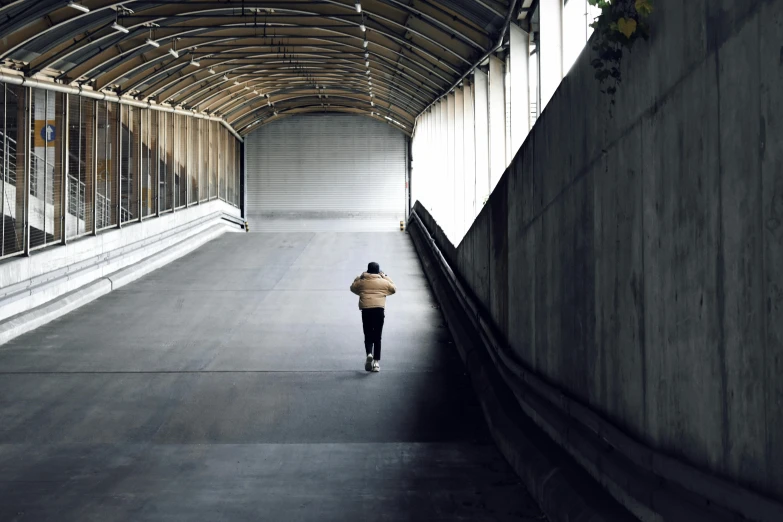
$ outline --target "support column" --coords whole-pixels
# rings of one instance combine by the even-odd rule
[[[86,182],[86,191],[90,189],[92,196],[92,235],[97,235],[98,199],[97,200],[98,192],[98,123],[99,121],[98,114],[100,106],[97,100],[88,102],[93,104],[93,120],[91,137],[89,146],[92,152],[91,161],[92,165],[91,181]]]
[[[70,94],[61,94],[62,100],[62,117],[61,121],[57,123],[57,128],[60,133],[60,149],[58,152],[61,164],[60,207],[60,227],[61,232],[60,243],[64,246],[67,242],[67,227],[69,184],[69,169],[70,163],[68,155],[70,135]]]
[[[512,159],[524,141],[530,129],[529,65],[529,34],[514,24],[510,24],[509,28],[510,46],[510,88],[511,94],[510,107],[511,129],[511,155]]]
[[[29,217],[30,209],[31,171],[31,155],[32,146],[30,142],[31,127],[33,118],[32,113],[32,102],[33,92],[31,88],[25,86],[24,91],[24,103],[20,105],[21,116],[17,121],[23,125],[23,129],[20,138],[17,143],[17,158],[20,147],[24,155],[23,175],[25,180],[20,184],[17,176],[17,189],[16,193],[17,205],[16,207],[17,211],[16,218],[17,222],[21,219],[18,213],[19,207],[23,208],[23,214],[21,218],[23,225],[23,251],[25,255],[29,256],[30,252],[30,221]],[[18,193],[20,186],[23,187],[23,194]]]
[[[447,170],[447,177],[446,182],[443,187],[445,207],[442,216],[444,226],[447,236],[454,240],[454,226],[455,221],[454,217],[455,211],[454,205],[455,197],[455,178],[454,174],[455,170],[455,95],[452,91],[446,98],[447,120],[446,134],[447,138],[446,160]]]
[[[185,142],[185,150],[182,151],[183,157],[180,162],[182,168],[186,172],[185,181],[185,206],[187,209],[190,205],[191,189],[191,170],[192,166],[189,161],[190,157],[190,147],[192,147],[191,122],[191,117],[183,117],[184,121],[186,141]],[[181,183],[183,180],[183,176],[181,172],[180,177]]]
[[[136,186],[137,196],[137,218],[140,223],[143,219],[144,204],[143,199],[143,180],[145,173],[149,172],[149,166],[147,158],[147,169],[144,168],[144,147],[148,140],[148,133],[146,132],[147,114],[147,109],[138,109],[139,133],[136,137],[137,151],[137,182]]]
[[[463,148],[464,140],[464,88],[458,88],[455,93],[455,114],[454,137],[455,144],[454,151],[454,221],[453,226],[454,236],[453,241],[455,245],[459,243],[465,232],[464,223],[465,208],[464,203],[465,198],[464,193],[465,186],[464,179],[464,152]]]
[[[476,152],[473,91],[473,86],[466,82],[464,93],[464,104],[463,161],[464,167],[463,171],[464,179],[464,212],[463,231],[467,232],[476,215],[475,207],[476,191]]]
[[[438,132],[439,148],[437,162],[437,168],[439,173],[438,182],[439,189],[437,197],[437,206],[435,210],[437,216],[444,216],[446,211],[445,198],[447,183],[447,169],[446,165],[447,151],[447,127],[447,103],[445,99],[439,102],[439,115]]]
[[[499,181],[506,167],[506,148],[505,110],[504,63],[498,58],[491,55],[489,63],[489,146],[490,154],[489,158],[490,172],[490,194]]]
[[[154,113],[155,123],[155,137],[154,141],[155,145],[154,154],[154,182],[150,187],[154,187],[153,200],[155,208],[154,212],[156,217],[160,217],[160,195],[161,155],[161,149],[162,143],[161,138],[164,133],[161,126],[161,112]],[[152,128],[151,130],[150,136],[152,141]],[[154,153],[151,150],[151,155]]]
[[[474,74],[474,91],[475,143],[476,205],[476,217],[481,210],[485,198],[490,194],[491,186],[489,171],[489,133],[488,104],[488,77],[484,72],[476,70]]]
[[[117,219],[116,228],[122,228],[122,175],[123,171],[122,167],[123,151],[122,143],[123,141],[123,129],[122,125],[123,119],[123,113],[130,109],[126,106],[117,104],[116,151],[112,163],[116,166],[115,191],[115,196],[117,199],[115,207],[117,214]]]
[[[540,81],[541,89],[541,105],[540,114],[553,96],[563,77],[563,0],[541,0],[539,4],[540,22],[540,48],[539,52],[541,77]]]

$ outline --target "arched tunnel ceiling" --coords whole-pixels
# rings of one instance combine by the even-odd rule
[[[75,2],[67,0],[16,0],[0,4],[0,58],[4,66],[15,68],[30,76],[45,76],[65,84],[76,85],[203,112],[223,118],[241,134],[286,115],[325,111],[357,113],[389,121],[410,133],[417,115],[458,81],[485,54],[494,49],[515,9],[527,6],[512,0],[362,0],[360,13],[355,0],[225,1],[132,1],[120,3],[98,0]]]

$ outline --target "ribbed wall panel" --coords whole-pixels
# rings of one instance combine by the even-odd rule
[[[292,117],[264,126],[246,138],[247,212],[255,230],[270,230],[277,221],[281,229],[321,228],[353,230],[399,229],[399,223],[405,216],[405,136],[388,125],[365,117],[340,115],[306,115]]]

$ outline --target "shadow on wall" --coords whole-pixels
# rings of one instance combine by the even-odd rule
[[[608,102],[593,77],[589,53],[583,53],[558,90],[459,247],[455,249],[426,211],[419,214],[449,263],[491,317],[517,357],[527,367],[648,446],[778,500],[783,500],[783,297],[783,123],[783,48],[783,1],[729,2],[658,0],[651,22],[655,35],[626,61],[613,119],[609,116]]]

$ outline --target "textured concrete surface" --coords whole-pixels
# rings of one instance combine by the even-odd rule
[[[492,444],[471,389],[406,233],[380,234],[227,234],[189,255],[0,348],[0,520],[287,520],[540,520],[541,514],[512,470]],[[399,293],[389,300],[380,374],[365,373],[360,315],[348,285],[372,258],[398,283]]]
[[[657,0],[650,20],[651,37],[623,58],[622,79],[614,108],[595,80],[591,52],[584,52],[571,69],[455,254],[461,276],[503,334],[516,355],[527,367],[650,448],[777,501],[783,501],[783,284],[783,112],[783,0]],[[433,234],[444,252],[453,248],[441,235]]]

